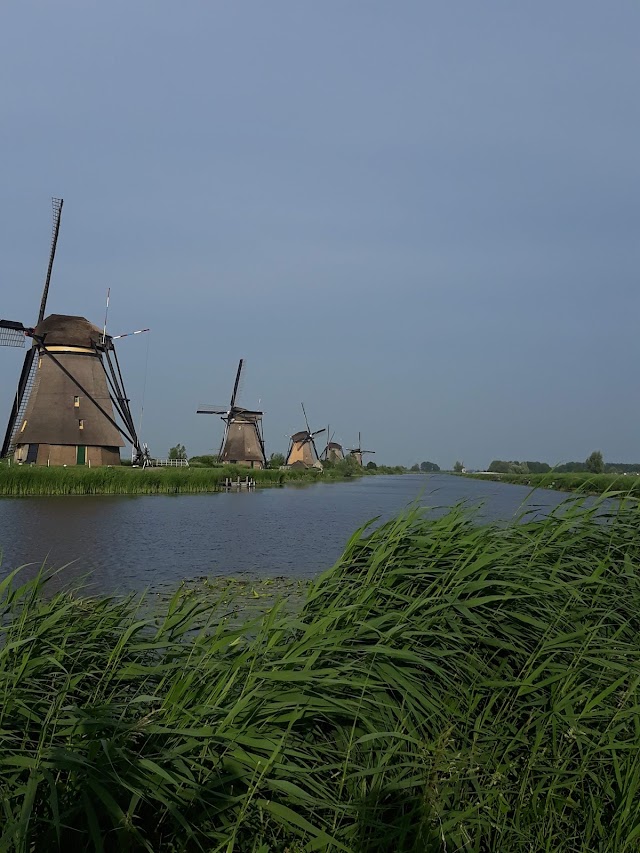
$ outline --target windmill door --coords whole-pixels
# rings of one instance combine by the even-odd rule
[[[86,446],[77,446],[76,455],[76,465],[85,465],[86,461]]]
[[[39,446],[38,444],[30,444],[28,450],[26,460],[27,465],[28,464],[36,463]]]

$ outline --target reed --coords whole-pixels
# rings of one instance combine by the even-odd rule
[[[249,469],[241,466],[227,466],[216,468],[149,468],[143,469],[127,467],[73,468],[56,467],[18,466],[0,467],[0,495],[11,496],[143,494],[182,494],[212,492],[220,489],[227,476],[233,479],[251,477],[261,486],[281,485],[287,482],[314,482],[317,478],[317,471],[291,470],[286,471]]]
[[[156,614],[145,601],[85,598],[68,593],[47,598],[44,578],[20,586],[17,573],[0,584],[0,789],[2,793],[1,850],[296,851],[598,851],[614,853],[637,850],[640,838],[640,524],[635,501],[587,507],[578,499],[542,521],[480,526],[460,507],[436,519],[414,509],[371,532],[357,531],[337,564],[312,584],[296,615],[277,605],[238,628],[220,615],[220,602],[205,596],[178,594]]]

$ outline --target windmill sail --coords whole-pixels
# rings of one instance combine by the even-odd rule
[[[17,425],[22,423],[34,383],[37,368],[36,347],[31,347],[26,353],[18,384],[17,391],[13,403],[3,442],[1,456],[4,457],[13,453],[15,446],[15,439],[17,431]]]
[[[24,348],[26,344],[25,329],[21,323],[12,321],[0,320],[0,346]]]
[[[323,469],[321,464],[315,443],[315,436],[326,432],[326,427],[312,432],[310,427],[305,408],[302,402],[302,408],[305,421],[306,429],[295,433],[290,436],[290,443],[285,464],[290,467],[307,468],[316,468]]]
[[[335,463],[344,459],[344,451],[341,444],[333,440],[336,432],[330,433],[330,428],[327,426],[327,444],[321,456],[321,460]]]
[[[353,448],[348,448],[348,451],[351,457],[361,466],[363,465],[363,454],[375,454],[375,451],[362,449],[361,434],[359,431],[358,436],[358,443],[357,447]]]
[[[1,453],[2,458],[15,450],[17,425],[21,424],[26,410],[34,383],[37,369],[36,352],[35,342],[26,354],[6,430]],[[44,317],[60,228],[61,213],[64,199],[53,197],[52,202],[53,219],[52,224],[52,236],[46,277],[42,295],[38,318],[40,324]],[[25,330],[22,324],[0,321],[0,345],[11,346],[25,346]],[[21,343],[19,338],[18,325],[21,331]]]
[[[0,320],[0,346],[25,346],[25,335],[31,337],[33,342],[25,357],[2,446],[2,455],[12,454],[16,462],[40,465],[120,465],[120,449],[127,440],[133,444],[138,456],[144,455],[144,449],[138,440],[112,338],[81,316],[54,314],[45,317],[49,289],[58,240],[63,199],[54,198],[52,236],[46,277],[40,304],[38,321],[33,329],[19,323]]]
[[[38,323],[41,323],[44,318],[49,288],[59,233],[61,215],[63,204],[63,199],[53,197],[52,200],[53,216],[52,233],[52,239],[46,278],[42,296],[38,319]]]
[[[262,427],[262,411],[250,410],[236,405],[244,362],[240,358],[228,410],[220,407],[204,406],[198,409],[196,413],[209,414],[219,414],[226,425],[219,451],[219,460],[226,464],[236,464],[254,468],[266,468],[266,457]]]

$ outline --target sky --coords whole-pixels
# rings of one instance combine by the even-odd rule
[[[329,423],[337,441],[375,450],[378,463],[409,465],[427,459],[449,469],[456,459],[480,469],[493,459],[582,460],[596,448],[610,461],[640,461],[638,372],[640,307],[640,116],[638,102],[640,7],[635,0],[504,3],[349,0],[235,0],[109,0],[4,0],[0,24],[0,317],[34,324],[48,261],[52,196],[64,197],[63,217],[47,311],[83,315],[101,327],[107,288],[112,288],[108,330],[114,335],[149,326],[151,333],[121,340],[118,350],[142,438],[158,458],[179,441],[191,455],[218,451],[223,425],[217,417],[196,415],[198,405],[228,403],[239,358],[246,359],[240,404],[263,408],[267,452],[286,451],[288,434],[303,428],[301,400],[314,430]],[[8,415],[24,351],[0,349],[0,412]]]

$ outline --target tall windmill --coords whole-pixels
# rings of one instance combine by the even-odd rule
[[[320,457],[322,461],[337,462],[344,459],[344,451],[341,444],[333,441],[335,434],[330,432],[330,428],[328,425],[327,432],[328,441]]]
[[[306,430],[300,431],[290,436],[290,443],[285,465],[292,467],[302,467],[307,468],[314,467],[322,469],[322,465],[315,445],[314,437],[325,432],[325,428],[312,432],[310,428],[303,402],[302,407],[305,420]]]
[[[358,444],[356,448],[349,448],[348,452],[356,461],[361,467],[363,463],[363,454],[374,454],[376,451],[362,449],[361,436],[360,431],[358,434]]]
[[[36,325],[31,328],[15,321],[0,320],[0,346],[24,347],[28,336],[32,343],[25,356],[3,441],[1,455],[13,457],[16,462],[43,465],[120,465],[120,447],[127,441],[132,443],[138,462],[145,456],[138,439],[112,337],[81,316],[54,314],[44,317],[58,239],[63,200],[54,197],[52,238],[47,273]],[[116,421],[114,410],[121,418],[121,424]]]
[[[223,463],[244,465],[253,468],[266,468],[266,459],[262,429],[262,411],[250,410],[237,406],[236,402],[244,361],[240,359],[230,402],[228,408],[209,406],[204,406],[198,409],[196,413],[221,415],[222,419],[225,423],[225,429],[219,453],[219,458]]]

